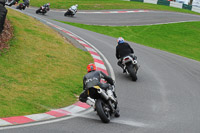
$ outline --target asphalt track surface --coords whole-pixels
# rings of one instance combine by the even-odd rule
[[[137,82],[132,82],[128,75],[123,74],[121,69],[117,65],[115,56],[116,38],[111,37],[89,31],[79,28],[57,22],[49,19],[70,20],[76,22],[77,20],[81,23],[88,23],[91,14],[78,14],[73,18],[63,17],[64,12],[56,12],[50,11],[44,16],[35,14],[34,9],[27,9],[22,12],[27,12],[33,15],[44,19],[54,24],[69,30],[81,37],[96,47],[107,59],[111,65],[115,73],[116,85],[121,117],[119,118],[112,119],[109,124],[103,124],[95,112],[88,110],[76,115],[55,120],[9,127],[0,128],[0,132],[5,133],[79,133],[77,132],[86,133],[114,133],[112,132],[119,133],[200,133],[200,116],[199,118],[200,110],[199,102],[200,100],[200,62],[189,59],[166,52],[155,49],[130,42],[128,43],[133,47],[138,58],[138,62],[141,67],[138,72],[138,78]],[[133,25],[150,24],[186,21],[199,21],[200,17],[195,15],[182,14],[178,13],[154,11],[139,13],[95,14],[89,24],[111,25],[112,16],[113,14],[113,19],[124,18],[117,22],[115,21],[114,25],[128,25],[131,23],[126,20],[131,20]],[[99,19],[98,23],[94,22]],[[130,18],[125,19],[126,16]]]
[[[73,17],[64,17],[64,13],[67,11],[60,11],[48,12],[44,17],[46,18],[59,20],[64,21],[93,25],[108,25],[112,26],[131,25],[148,25],[152,24],[169,23],[179,22],[190,21],[200,21],[200,16],[188,14],[179,13],[171,12],[167,12],[148,10],[119,10],[120,12],[127,11],[134,11],[136,12],[124,13],[118,13],[113,10],[109,11],[105,10],[100,12],[98,11],[89,11],[91,12],[85,11],[78,11],[76,15]],[[34,13],[36,9],[32,8],[29,12]],[[112,13],[107,13],[110,12]]]

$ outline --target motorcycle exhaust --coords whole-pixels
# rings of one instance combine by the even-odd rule
[[[102,97],[106,100],[110,99],[109,98],[107,94],[101,89],[99,89],[98,91],[99,95],[100,93]]]
[[[112,101],[116,103],[116,101],[114,97],[113,96],[113,92],[110,90],[107,91],[109,97]]]

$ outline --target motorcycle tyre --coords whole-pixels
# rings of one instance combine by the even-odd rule
[[[116,111],[114,115],[116,117],[120,117],[119,108],[117,107],[115,111]]]
[[[136,81],[137,79],[136,70],[134,66],[132,65],[134,64],[131,64],[127,66],[127,69],[133,81]]]
[[[40,9],[38,9],[37,11],[36,9],[36,14],[40,13]]]
[[[111,112],[107,112],[106,110],[106,113],[104,109],[103,108],[104,104],[105,104],[101,99],[97,99],[96,103],[95,107],[96,106],[97,113],[102,121],[102,122],[107,123],[111,122],[110,121],[110,116],[111,118],[110,113]]]

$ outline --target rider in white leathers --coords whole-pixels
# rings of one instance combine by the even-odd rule
[[[77,11],[77,9],[78,5],[76,4],[77,5],[72,5],[69,9],[74,15]]]

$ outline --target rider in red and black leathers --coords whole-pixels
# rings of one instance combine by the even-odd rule
[[[103,89],[112,89],[112,87],[108,85],[111,84],[112,85],[114,85],[114,81],[111,77],[106,75],[106,74],[101,71],[97,71],[96,68],[97,67],[93,64],[89,64],[87,68],[88,69],[88,73],[84,76],[83,81],[83,90],[84,90],[80,95],[79,100],[82,102],[86,102],[87,100],[88,95],[86,90],[89,88],[90,88],[96,85],[100,86]],[[101,84],[101,79],[105,79],[107,82],[107,83],[102,83]],[[106,84],[108,83],[110,83],[108,84]]]

